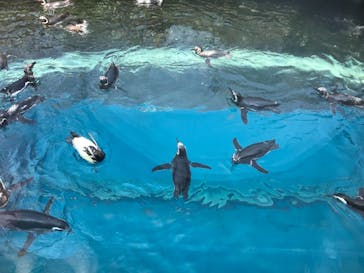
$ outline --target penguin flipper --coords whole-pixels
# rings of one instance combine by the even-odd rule
[[[207,165],[200,163],[196,162],[192,162],[189,164],[193,167],[203,168],[207,169],[211,169],[211,167]]]
[[[281,111],[275,107],[273,106],[268,108],[266,108],[270,111],[278,114],[282,112]]]
[[[45,214],[49,214],[50,209],[53,204],[54,200],[54,197],[51,197],[48,201],[43,211]]]
[[[23,246],[19,251],[18,254],[19,257],[24,256],[26,254],[27,250],[30,246],[34,240],[35,239],[35,235],[32,233],[28,233],[27,239]]]
[[[266,170],[258,164],[255,160],[251,160],[250,165],[259,171],[266,174],[267,173],[269,172]]]
[[[27,184],[33,180],[33,177],[26,179],[18,183],[14,184],[9,187],[9,190],[12,191],[20,188]]]
[[[241,114],[241,118],[244,124],[247,124],[248,122],[247,118],[247,114],[248,110],[247,112],[246,108],[242,107],[240,108]]]
[[[167,163],[163,164],[156,166],[152,169],[152,172],[162,170],[169,169],[171,168],[171,164],[170,163]]]
[[[358,192],[358,196],[364,199],[364,188],[359,188]]]
[[[35,124],[35,121],[31,119],[25,117],[21,115],[17,118],[20,122],[27,124]]]
[[[206,64],[210,67],[212,67],[211,63],[210,58],[206,58],[205,63],[206,61]]]
[[[233,144],[236,150],[242,150],[243,148],[239,143],[236,137],[233,139]]]

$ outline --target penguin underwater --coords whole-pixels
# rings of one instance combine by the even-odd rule
[[[190,166],[208,169],[211,169],[211,167],[200,163],[194,162],[190,162],[187,155],[186,148],[182,142],[177,141],[177,152],[173,159],[171,163],[167,163],[156,166],[152,169],[152,172],[162,170],[168,169],[172,169],[172,175],[174,186],[174,192],[173,194],[174,198],[178,198],[182,193],[184,200],[188,199],[188,193],[190,185],[191,179],[191,173]]]
[[[104,160],[105,156],[105,154],[98,145],[90,133],[89,135],[92,141],[84,137],[79,135],[71,130],[70,135],[70,136],[66,139],[67,142],[71,144],[81,157],[88,162],[92,164],[95,164]]]
[[[336,193],[331,196],[347,206],[350,207],[361,214],[364,218],[364,188],[359,188],[358,193],[358,195],[354,198],[352,198],[347,195],[343,193]]]
[[[256,160],[262,157],[271,151],[279,148],[279,145],[275,143],[275,140],[269,140],[253,144],[248,146],[244,148],[238,142],[237,138],[233,138],[233,144],[236,150],[232,157],[232,164],[247,164],[253,167],[259,171],[265,174],[269,172],[266,170],[257,163]]]
[[[44,101],[45,98],[41,96],[36,95],[34,96],[28,97],[28,98],[18,103],[16,103],[12,105],[6,110],[0,110],[0,128],[7,126],[8,124],[12,122],[19,121],[30,124],[34,123],[34,121],[24,117],[23,114],[41,102]]]
[[[32,210],[18,210],[0,211],[0,228],[5,228],[11,230],[20,231],[24,231],[28,232],[28,236],[26,242],[18,253],[18,256],[22,256],[25,255],[27,250],[35,239],[35,235],[55,231],[71,231],[69,224],[65,221],[61,219],[49,215],[50,209],[54,199],[53,200],[53,196],[47,203],[43,212],[40,212]]]
[[[240,108],[241,114],[241,118],[244,124],[248,124],[247,113],[249,111],[271,111],[279,114],[279,110],[275,108],[280,105],[278,102],[258,97],[256,97],[242,96],[239,92],[229,88],[231,95],[230,101],[238,107]]]
[[[34,77],[32,69],[36,63],[37,62],[34,62],[24,67],[24,76],[16,81],[5,87],[0,90],[0,93],[3,93],[9,97],[14,97],[27,88],[27,86],[32,85],[30,86],[36,87],[36,81]]]
[[[1,178],[0,180],[0,208],[2,208],[6,206],[7,205],[12,191],[20,188],[27,184],[33,180],[33,178],[28,178],[30,179],[27,179],[18,183],[11,185],[8,189],[6,188],[4,183],[3,182]]]
[[[109,67],[105,75],[99,77],[100,85],[99,84],[100,89],[108,89],[115,86],[116,81],[119,75],[119,70],[117,66],[112,62]]]
[[[359,108],[364,109],[364,99],[350,95],[345,93],[341,93],[337,92],[337,88],[335,88],[331,91],[329,91],[324,87],[317,87],[319,88],[314,88],[319,95],[323,98],[330,102],[330,109],[331,111],[335,116],[336,112],[336,104],[338,103],[342,105],[358,107]]]

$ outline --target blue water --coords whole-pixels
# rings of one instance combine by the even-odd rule
[[[14,32],[14,22],[7,28],[5,23],[0,28],[4,39],[0,39],[1,46],[7,51],[22,38],[27,54],[16,48],[17,58],[11,59],[9,71],[0,71],[0,88],[22,76],[23,65],[36,59],[34,73],[41,84],[36,90],[29,88],[15,100],[20,100],[35,93],[47,98],[25,115],[37,122],[33,126],[17,122],[0,131],[0,177],[9,184],[28,177],[35,177],[32,183],[13,193],[6,209],[26,208],[41,211],[51,196],[56,198],[50,214],[68,221],[72,228],[70,233],[51,233],[39,235],[23,258],[16,257],[26,238],[26,233],[0,230],[0,272],[223,272],[362,272],[364,268],[363,237],[364,220],[357,214],[327,195],[340,191],[355,197],[364,180],[364,112],[359,109],[338,106],[337,115],[331,115],[329,104],[313,93],[312,87],[338,85],[339,89],[358,96],[363,96],[364,63],[361,33],[354,35],[356,16],[346,21],[339,16],[315,17],[316,27],[324,34],[318,44],[309,41],[320,36],[312,25],[300,42],[289,36],[285,47],[278,43],[286,25],[301,31],[309,19],[295,18],[302,10],[283,2],[276,7],[249,1],[239,4],[240,13],[229,21],[219,17],[220,9],[235,15],[236,3],[230,0],[217,10],[212,2],[203,10],[204,0],[200,4],[169,1],[161,8],[140,8],[128,2],[125,6],[107,1],[100,2],[103,14],[91,2],[77,1],[70,11],[83,15],[83,8],[95,16],[90,16],[90,33],[82,37],[66,33],[61,30],[41,29],[33,17],[40,15],[39,7],[30,1],[23,5],[33,11],[27,25]],[[171,161],[176,151],[176,137],[185,144],[190,160],[210,165],[212,169],[192,169],[192,180],[188,200],[174,199],[171,171],[151,172],[153,166]],[[238,109],[228,104],[228,87],[281,102],[281,114],[248,112],[248,126],[242,123]],[[274,138],[280,147],[257,161],[270,172],[264,175],[248,165],[231,166],[234,136],[244,146]],[[106,153],[106,160],[94,167],[79,158],[65,140],[71,130],[86,136],[89,131]],[[212,60],[212,68],[190,50],[196,42],[231,49],[232,57]],[[98,90],[98,76],[103,74],[112,60],[121,67],[117,88],[106,92]],[[101,19],[119,12],[130,17],[115,17],[109,44],[105,42]],[[265,27],[263,18],[271,23],[271,36],[259,32],[260,37],[253,37],[241,30],[240,17],[245,18],[247,28],[257,31]],[[200,21],[202,28],[193,24],[198,15],[184,18],[188,12],[206,12],[208,16]],[[1,22],[12,21],[2,9]],[[129,33],[118,20],[125,20],[131,29]],[[32,42],[26,34],[29,29],[35,29]],[[7,7],[22,18],[16,11],[23,7]],[[237,33],[247,38],[238,42]],[[341,27],[334,30],[329,27],[330,23]],[[8,107],[10,103],[3,100],[1,107]],[[133,15],[141,21],[134,26]],[[267,15],[274,8],[277,13]],[[336,42],[336,47],[327,46]]]

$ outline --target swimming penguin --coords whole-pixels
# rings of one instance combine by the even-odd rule
[[[231,55],[229,51],[217,50],[204,50],[200,47],[199,46],[195,46],[194,48],[194,52],[201,57],[206,58],[206,62],[209,66],[211,65],[210,60],[211,58],[215,58],[224,57],[222,56],[230,57]]]
[[[92,141],[75,133],[71,131],[70,133],[71,135],[65,140],[69,143],[72,144],[74,148],[83,159],[92,164],[95,164],[104,160],[105,156],[105,154],[98,145],[90,133],[89,135]]]
[[[10,195],[12,191],[18,189],[27,184],[33,180],[33,178],[28,178],[30,179],[27,179],[18,183],[12,185],[7,189],[4,184],[1,178],[0,181],[0,208],[1,208],[5,207],[8,203],[10,196]]]
[[[0,93],[4,93],[6,96],[10,97],[14,97],[27,88],[29,85],[34,87],[36,86],[36,82],[34,76],[25,74],[23,77],[14,82],[8,86],[0,90]]]
[[[72,33],[81,34],[79,35],[87,34],[88,32],[87,27],[88,29],[88,25],[87,21],[79,18],[70,18],[72,19],[67,19],[61,24],[64,25],[65,30]]]
[[[43,8],[43,9],[48,10],[52,10],[60,8],[63,8],[69,6],[73,4],[71,1],[71,0],[56,1],[52,2],[48,2],[45,0],[39,0]]]
[[[191,175],[190,166],[202,168],[211,169],[211,167],[200,163],[194,162],[190,162],[187,156],[186,148],[182,142],[177,141],[177,152],[171,163],[167,163],[157,166],[152,169],[152,172],[167,169],[172,169],[172,175],[174,186],[174,191],[173,196],[177,199],[182,193],[184,200],[188,199],[188,193],[190,185],[191,179]]]
[[[360,187],[358,196],[354,198],[352,198],[342,193],[336,193],[331,196],[336,199],[360,213],[364,218],[364,188],[361,188]]]
[[[115,86],[116,81],[119,75],[119,70],[117,66],[112,62],[109,67],[107,71],[104,76],[100,76],[99,78],[100,84],[100,89],[108,89]]]
[[[40,16],[39,19],[42,25],[47,26],[52,26],[60,24],[64,20],[69,16],[69,13],[67,12],[63,13],[59,14],[61,15],[57,15],[52,17]]]
[[[27,64],[24,66],[24,71],[25,75],[32,75],[33,77],[33,72],[32,68],[33,69],[35,64],[37,63],[35,62],[31,62],[33,63]]]
[[[8,69],[8,56],[6,54],[2,53],[0,55],[0,70],[5,69],[9,70]]]
[[[28,232],[28,236],[26,241],[22,249],[18,252],[18,256],[23,256],[34,240],[36,235],[48,232],[57,231],[71,231],[69,224],[65,221],[61,219],[49,215],[50,209],[54,199],[53,200],[53,196],[47,203],[43,212],[40,212],[32,210],[18,210],[0,211],[0,228],[18,231],[24,231]]]
[[[36,87],[36,81],[34,77],[33,72],[32,70],[36,62],[32,63],[24,66],[24,76],[16,81],[5,87],[0,90],[0,93],[3,93],[9,97],[14,97],[24,90],[29,86]]]
[[[336,104],[339,103],[339,104],[348,106],[352,106],[364,109],[364,99],[350,95],[345,93],[341,93],[337,92],[337,88],[335,88],[331,91],[329,91],[324,87],[317,87],[319,88],[314,88],[320,96],[330,102],[330,107],[331,111],[335,116],[336,112]]]
[[[271,151],[279,148],[279,145],[275,143],[275,140],[269,140],[262,142],[256,143],[248,146],[244,148],[238,142],[237,138],[233,138],[233,144],[236,150],[232,157],[232,164],[247,164],[253,167],[259,171],[263,173],[268,173],[268,171],[261,167],[256,161],[258,159],[262,157]]]
[[[232,103],[233,103],[240,108],[241,114],[241,118],[244,124],[248,124],[247,113],[249,111],[271,111],[279,114],[279,110],[275,108],[280,105],[278,102],[258,97],[256,97],[242,96],[239,92],[229,88],[229,89],[231,93],[231,97],[230,99]]]
[[[11,123],[11,122],[20,121],[25,123],[32,124],[34,123],[34,121],[24,117],[23,114],[41,102],[44,101],[44,97],[38,95],[34,95],[18,103],[16,103],[12,105],[6,110],[0,110],[0,128],[4,127]]]
[[[163,2],[163,0],[136,0],[136,4],[139,6],[145,6],[156,5],[161,6]]]

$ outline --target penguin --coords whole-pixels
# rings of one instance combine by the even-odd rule
[[[213,58],[217,58],[225,56],[227,57],[231,57],[231,55],[229,51],[217,50],[203,50],[202,47],[198,46],[195,46],[193,50],[194,50],[195,53],[201,57],[206,58],[206,60],[205,60],[208,65],[211,66],[210,59]]]
[[[78,18],[69,18],[71,19],[66,19],[62,24],[65,30],[69,32],[78,34],[83,35],[88,33],[88,22],[85,20]]]
[[[156,5],[161,6],[163,4],[163,0],[136,0],[136,4],[139,6],[145,6],[149,7],[151,5]]]
[[[343,193],[336,193],[331,196],[344,204],[350,207],[361,214],[364,218],[364,188],[361,188],[360,187],[358,196],[354,198],[352,198]]]
[[[108,89],[115,86],[116,81],[119,75],[119,70],[117,66],[112,62],[109,67],[105,75],[99,77],[100,85],[99,84],[100,89]]]
[[[178,198],[182,193],[184,200],[188,200],[188,193],[190,185],[191,179],[191,175],[190,166],[208,169],[211,169],[211,167],[200,163],[194,162],[190,162],[188,158],[185,145],[181,142],[177,140],[177,152],[173,159],[171,163],[167,163],[156,166],[152,169],[152,172],[168,169],[172,169],[172,175],[174,186],[174,192],[173,194],[174,198]]]
[[[29,86],[36,87],[36,81],[34,77],[32,69],[36,63],[37,62],[32,63],[24,66],[24,76],[16,81],[5,87],[0,90],[0,93],[3,93],[9,97],[14,97],[24,90]]]
[[[83,137],[72,131],[71,131],[69,136],[66,140],[67,142],[71,144],[81,157],[88,162],[92,164],[95,164],[100,162],[104,160],[105,156],[105,154],[101,148],[100,148],[90,133],[89,135],[92,141],[84,137]]]
[[[1,110],[0,113],[0,128],[2,128],[6,126],[12,122],[19,121],[30,124],[34,124],[34,121],[24,117],[23,115],[24,113],[32,108],[45,99],[44,97],[38,95],[34,95],[18,103],[16,103],[12,105],[6,110]]]
[[[231,95],[230,101],[238,107],[240,108],[241,116],[241,118],[244,124],[248,124],[247,113],[249,111],[271,111],[276,113],[280,113],[280,111],[276,108],[281,104],[276,101],[274,101],[258,97],[256,97],[242,96],[239,92],[229,88]]]
[[[337,92],[337,87],[335,87],[332,91],[328,91],[325,87],[318,87],[313,89],[323,98],[327,100],[330,104],[330,109],[333,115],[337,114],[336,113],[336,104],[338,103],[342,105],[351,106],[353,106],[359,108],[364,109],[364,99],[350,95],[345,93],[341,93]]]
[[[253,167],[259,171],[265,174],[269,172],[266,170],[257,163],[256,160],[262,157],[271,151],[279,148],[279,144],[276,144],[275,140],[269,140],[262,142],[256,143],[248,146],[244,148],[238,142],[237,138],[233,138],[233,144],[236,150],[232,156],[232,164],[247,164]]]
[[[31,210],[16,210],[0,211],[0,228],[3,228],[11,230],[28,232],[27,239],[23,246],[18,253],[18,256],[22,256],[26,254],[27,250],[30,246],[34,240],[36,235],[48,232],[59,231],[66,231],[70,232],[71,228],[69,224],[64,220],[57,218],[53,216],[49,215],[50,209],[53,203],[54,197],[50,198],[42,212]]]
[[[8,70],[8,56],[6,54],[2,53],[0,55],[0,70],[4,69]]]
[[[48,10],[53,10],[55,9],[67,7],[73,4],[71,1],[71,0],[56,1],[52,2],[48,2],[45,0],[41,0],[38,2],[40,2],[43,8],[43,9]]]
[[[3,182],[1,178],[0,180],[0,208],[2,208],[6,206],[7,205],[12,191],[20,188],[27,184],[33,180],[33,176],[32,178],[27,179],[18,183],[11,185],[8,189],[6,188],[4,183]]]
[[[46,16],[40,16],[39,19],[42,25],[47,26],[52,26],[60,24],[64,20],[69,16],[69,13],[67,12],[55,16],[47,18]]]

